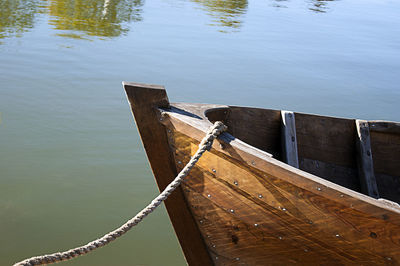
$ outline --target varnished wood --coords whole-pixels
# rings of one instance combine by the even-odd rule
[[[394,213],[396,217],[396,225],[389,222],[390,211],[384,208],[375,210],[367,203],[356,202],[360,195],[350,193],[344,189],[338,189],[342,194],[337,194],[336,198],[328,199],[329,189],[321,183],[308,190],[302,187],[305,180],[299,180],[294,184],[283,180],[284,173],[279,171],[273,174],[258,163],[254,164],[232,158],[222,152],[230,146],[224,143],[226,147],[220,151],[216,146],[199,161],[196,168],[185,182],[184,189],[204,238],[217,265],[236,264],[243,263],[248,265],[317,264],[335,265],[340,264],[377,264],[396,263],[399,253],[400,226],[399,213]],[[172,130],[169,136],[177,166],[186,164],[195,151],[199,142],[180,132],[179,121],[169,121],[165,123]]]
[[[158,116],[158,107],[169,107],[169,102],[164,88],[160,86],[154,85],[131,83],[123,83],[124,87],[133,112],[134,117],[154,175],[161,192],[175,177],[177,173],[174,160],[171,153],[165,128],[158,121],[163,118]],[[188,207],[184,196],[180,188],[173,192],[165,202],[166,208],[187,261],[189,265],[211,265],[213,264],[198,228]]]
[[[294,167],[299,168],[299,163],[297,147],[296,127],[295,124],[295,113],[288,111],[281,111],[282,123],[282,135],[281,139],[282,145],[283,161],[290,165]]]
[[[189,161],[212,121],[221,120],[230,127],[228,133],[224,133],[215,141],[210,151],[205,153],[182,185],[185,201],[201,234],[197,236],[203,240],[213,264],[220,265],[391,265],[400,264],[400,206],[388,200],[378,200],[360,193],[357,165],[356,124],[353,119],[342,119],[296,113],[296,132],[298,139],[298,157],[300,169],[293,168],[282,161],[280,145],[281,122],[280,111],[254,108],[211,105],[183,104],[172,104],[171,108],[161,108],[163,116],[162,124],[166,127],[169,155],[178,171]],[[375,178],[384,177],[385,183],[396,178],[393,169],[386,170],[383,156],[392,150],[391,156],[400,157],[400,150],[396,150],[397,140],[392,138],[393,132],[371,131],[370,140],[373,154],[377,159],[379,172]],[[395,195],[389,191],[385,195]],[[385,185],[388,191],[393,188]],[[177,232],[178,236],[186,232]],[[394,162],[398,159],[388,159]],[[394,148],[389,145],[395,143]]]
[[[379,198],[379,194],[373,166],[373,158],[371,149],[370,136],[369,126],[367,121],[360,120],[356,120],[357,138],[357,149],[358,153],[357,155],[358,167],[359,171],[358,171],[361,184],[361,188],[364,193],[370,196],[375,198]]]

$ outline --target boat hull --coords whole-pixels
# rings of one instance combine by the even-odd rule
[[[176,193],[180,199],[170,204],[166,203],[169,214],[186,257],[190,265],[278,265],[286,264],[321,265],[355,264],[359,265],[376,264],[400,264],[400,209],[396,204],[372,198],[308,173],[279,161],[266,152],[246,144],[228,133],[224,133],[202,157],[182,184],[181,190]],[[133,92],[139,90],[136,86],[127,84],[125,88],[156,179],[161,190],[166,182],[174,177],[173,175],[182,169],[197,149],[199,143],[211,123],[206,114],[211,110],[224,109],[224,106],[210,105],[170,104],[162,106],[153,103],[154,114],[152,118],[141,117]],[[167,155],[164,159],[175,170],[169,170],[169,176],[160,174],[163,170],[149,145],[148,131],[156,125],[163,134],[162,151]],[[175,210],[177,208],[184,211],[184,215]],[[184,218],[189,215],[190,219]]]

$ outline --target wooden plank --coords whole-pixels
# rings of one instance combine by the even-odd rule
[[[282,121],[281,126],[282,138],[281,136],[282,148],[282,155],[283,161],[290,165],[294,167],[299,168],[299,163],[297,147],[296,127],[295,124],[295,113],[288,111],[283,111],[282,109],[281,113]]]
[[[250,165],[255,169],[264,171],[300,188],[310,191],[316,191],[317,194],[322,194],[326,198],[360,211],[378,219],[382,219],[395,223],[400,226],[400,209],[388,208],[386,204],[383,204],[375,199],[368,196],[354,191],[298,169],[291,167],[256,148],[246,144],[226,133],[222,133],[213,144],[213,150],[217,151],[239,162],[239,165]],[[185,115],[178,114],[170,110],[164,110],[165,119],[162,121],[169,127],[186,135],[200,143],[210,125],[210,121],[201,120]],[[354,168],[357,169],[356,146],[355,144],[356,128],[354,120],[350,120],[353,122],[349,126],[354,129],[353,135],[353,141],[348,145],[352,145]],[[296,113],[296,129],[298,134],[298,123],[299,113]],[[278,112],[280,121],[280,110]],[[191,110],[184,110],[189,113]]]
[[[162,86],[132,83],[123,83],[134,117],[154,175],[161,192],[174,178],[177,172],[173,156],[169,147],[167,133],[164,126],[159,121],[158,112],[157,108],[168,107],[169,103],[165,90]],[[165,205],[187,261],[189,265],[214,265],[207,250],[206,246],[194,219],[185,199],[181,188],[179,188],[165,201]]]
[[[356,137],[356,131],[354,121],[353,119],[346,119],[306,114],[300,113],[296,113],[296,131],[298,147],[298,154],[299,158],[306,158],[335,164],[356,169],[357,165],[356,159],[354,155],[356,151],[355,150],[354,140]]]
[[[230,106],[228,113],[227,121],[223,121],[228,128],[228,132],[230,133],[235,137],[254,147],[272,154],[275,158],[281,158],[280,151],[281,150],[280,143],[280,111],[256,108]]]
[[[370,131],[380,132],[396,134],[400,134],[400,123],[398,122],[380,121],[369,121],[368,124],[369,122]]]
[[[365,194],[375,198],[379,198],[379,196],[373,165],[373,161],[371,147],[369,126],[367,121],[361,120],[356,120],[357,138],[357,158],[361,188],[362,192]]]
[[[374,167],[375,173],[381,173],[392,176],[396,179],[400,179],[400,134],[396,134],[383,132],[372,131],[370,132],[371,148],[373,151]]]
[[[269,173],[255,171],[252,167],[213,149],[209,152],[205,153],[191,173],[190,177],[183,184],[185,193],[207,244],[214,255],[213,258],[216,265],[278,265],[282,264],[319,265],[331,265],[398,264],[400,255],[398,240],[400,236],[399,225],[394,225],[385,218],[375,218],[366,213],[358,211],[350,204],[351,198],[344,195],[339,196],[334,200],[330,200],[325,197],[327,188],[314,187],[313,191],[302,189],[296,186],[301,182],[299,178],[297,184],[290,184]],[[178,168],[183,166],[195,152],[198,142],[179,132],[171,125],[171,138],[174,138],[175,158]],[[335,201],[344,199],[342,203]]]
[[[352,168],[324,162],[305,158],[299,158],[299,168],[309,173],[323,178],[336,184],[340,185],[358,192],[361,192],[360,183],[358,176],[358,172],[357,168]]]

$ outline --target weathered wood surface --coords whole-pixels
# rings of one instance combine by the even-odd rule
[[[248,265],[321,264],[335,265],[340,264],[398,264],[400,259],[400,227],[385,220],[386,215],[391,216],[387,210],[382,209],[377,213],[381,217],[375,217],[365,212],[357,210],[351,203],[349,195],[341,194],[338,198],[339,202],[324,197],[326,186],[316,187],[311,191],[287,182],[272,174],[241,162],[214,150],[203,156],[184,184],[184,191],[215,264],[219,265],[242,264]],[[178,167],[186,164],[195,151],[199,142],[171,128],[169,137]]]
[[[160,86],[143,84],[129,83],[123,83],[139,132],[160,191],[164,189],[175,177],[177,173],[175,162],[171,153],[165,128],[159,121],[159,113],[157,107],[169,107],[169,102],[164,88]],[[166,207],[184,254],[189,265],[212,265],[212,261],[189,208],[180,187],[165,201]]]
[[[383,173],[389,175],[396,176],[400,178],[400,134],[396,134],[381,132],[371,131],[371,146],[373,154],[374,160],[374,167],[376,172]]]
[[[318,173],[325,174],[319,176],[353,190],[360,192],[360,186],[354,186],[354,184],[359,184],[359,180],[357,172],[356,149],[355,140],[356,132],[354,120],[320,116],[316,115],[311,115],[299,113],[295,113],[296,117],[296,130],[299,161],[313,161],[317,163],[313,164],[304,164],[300,165],[300,169],[314,174]],[[341,168],[346,168],[350,171],[337,171],[335,167],[325,167],[325,166],[335,165]],[[317,162],[323,162],[322,164]]]
[[[282,145],[283,161],[290,165],[294,167],[299,168],[299,163],[297,147],[296,127],[295,124],[295,113],[288,111],[281,111],[282,123],[282,135],[281,139]]]
[[[272,154],[276,158],[281,158],[280,132],[281,122],[280,111],[256,108],[252,108],[230,107],[228,111],[227,118],[224,122],[228,127],[228,132],[237,138],[257,148]]]
[[[360,182],[358,178],[354,178],[358,176],[358,169],[344,166],[340,166],[332,163],[327,163],[322,161],[309,159],[305,158],[300,158],[299,164],[301,169],[308,172],[312,174],[323,178],[336,184],[341,185],[355,191],[361,192]]]
[[[220,265],[242,264],[246,265],[319,264],[376,264],[380,265],[400,263],[400,209],[370,198],[299,170],[295,170],[266,155],[261,161],[257,159],[250,147],[231,147],[232,139],[223,134],[213,146],[211,151],[204,154],[184,184],[184,192],[215,264]],[[163,121],[169,130],[169,142],[178,168],[184,166],[196,149],[198,143],[210,123],[202,123],[198,119],[193,127],[190,122],[193,118],[172,112],[166,112],[167,119]]]
[[[357,138],[356,140],[357,144],[357,155],[358,171],[361,184],[361,189],[363,193],[370,196],[375,198],[379,198],[379,194],[376,180],[374,172],[372,150],[371,152],[370,134],[368,122],[363,120],[356,120]]]
[[[326,177],[334,183],[278,161],[282,153],[280,148],[281,120],[280,111],[209,105],[173,104],[174,108],[162,109],[165,138],[168,159],[180,170],[188,161],[211,124],[205,114],[212,120],[222,120],[231,127],[215,141],[210,152],[206,152],[183,184],[184,199],[200,232],[192,238],[201,238],[211,262],[220,265],[280,265],[284,264],[321,265],[361,265],[372,264],[383,265],[400,264],[400,207],[389,201],[377,200],[346,188],[358,183],[355,140],[357,135],[355,120],[324,117],[296,113],[296,130],[300,168],[311,168],[310,172]],[[384,134],[375,130],[371,135],[371,145],[375,155],[374,144],[387,144],[383,138],[374,139],[373,134]],[[159,171],[155,171],[156,179],[163,178],[163,165],[158,165]],[[184,230],[176,230],[179,239],[188,239]],[[155,155],[148,152],[149,158]],[[382,154],[388,150],[380,149]]]
[[[321,116],[296,113],[296,128],[298,147],[299,158],[308,158],[344,166],[351,167],[356,169],[357,167],[355,155],[355,147],[354,143],[356,132],[354,121],[355,120]]]
[[[381,132],[395,134],[400,134],[400,123],[398,122],[380,121],[368,121],[370,129],[370,131]]]
[[[371,122],[370,125],[370,136],[374,170],[379,192],[381,197],[395,201],[400,203],[400,135],[392,130],[385,131],[383,130],[376,130],[371,128]],[[389,125],[387,128],[391,128]]]

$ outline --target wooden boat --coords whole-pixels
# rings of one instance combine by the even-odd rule
[[[222,121],[229,129],[214,142],[212,149],[203,156],[179,189],[168,198],[165,204],[185,256],[189,265],[274,265],[297,264],[339,265],[400,264],[400,206],[395,202],[400,202],[400,123],[337,118],[265,109],[207,104],[170,104],[162,86],[131,83],[123,83],[149,160],[160,191],[176,176],[196,150],[198,144],[214,121]]]

